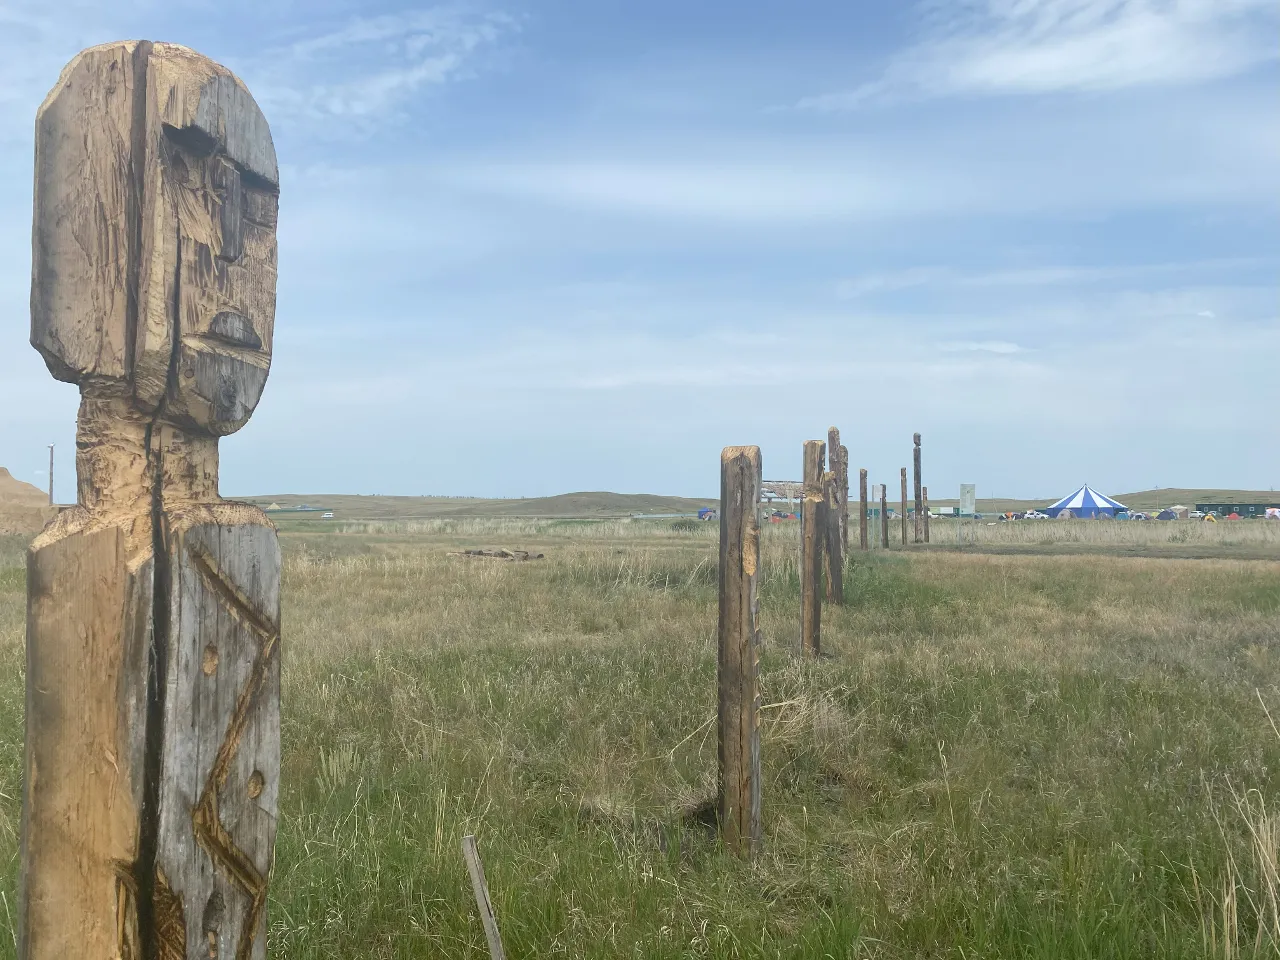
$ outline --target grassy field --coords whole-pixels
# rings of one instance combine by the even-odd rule
[[[761,579],[765,850],[752,864],[724,854],[703,822],[715,779],[715,526],[709,523],[439,520],[408,524],[343,524],[322,532],[284,532],[284,765],[269,951],[274,958],[487,957],[458,844],[464,832],[477,833],[510,957],[759,958],[1179,958],[1276,956],[1280,940],[1277,864],[1280,721],[1280,566],[1274,560],[1012,555],[914,547],[855,557],[846,574],[848,605],[824,611],[823,660],[799,662],[795,524],[766,526]],[[0,538],[0,955],[10,956],[21,785],[23,566],[20,540]],[[548,559],[519,565],[448,557],[459,545],[540,548]]]

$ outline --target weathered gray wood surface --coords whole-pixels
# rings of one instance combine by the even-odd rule
[[[462,848],[472,885],[473,893],[477,903],[490,954],[491,960],[505,960],[506,956],[482,863],[474,835],[465,835],[462,841]]]
[[[753,854],[761,838],[761,772],[759,714],[760,703],[759,672],[760,637],[757,625],[758,605],[756,590],[760,532],[757,513],[762,473],[759,447],[725,447],[721,462],[721,503],[718,584],[719,603],[718,620],[718,811],[723,840],[729,848],[739,853]]]
[[[923,510],[921,464],[921,436],[918,432],[913,437],[914,494],[914,543],[921,543],[923,539]]]
[[[866,468],[860,468],[859,473],[859,543],[860,549],[865,550],[869,549],[868,529],[868,477]]]
[[[922,486],[922,502],[923,524],[923,543],[930,543],[930,528],[929,524],[930,518],[927,486]]]
[[[844,553],[840,522],[839,491],[839,480],[836,472],[828,471],[824,477],[824,530],[823,535],[825,539],[824,564],[825,596],[828,603],[842,605],[844,601],[843,588]]]
[[[167,624],[169,655],[165,665],[164,730],[160,760],[159,825],[156,851],[157,901],[164,897],[182,917],[182,931],[174,923],[161,932],[163,948],[183,957],[212,956],[259,960],[265,956],[266,897],[276,829],[280,757],[279,742],[280,621],[279,616],[280,555],[274,528],[258,510],[237,503],[192,506],[169,518],[167,545],[171,581]]]
[[[880,500],[880,517],[881,527],[882,547],[886,549],[889,547],[889,526],[887,512],[887,485],[881,483],[880,488],[881,495]]]
[[[903,466],[900,470],[901,488],[901,541],[904,546],[908,543],[908,491],[907,468]]]
[[[804,441],[803,452],[803,498],[801,510],[801,555],[800,574],[801,610],[800,654],[816,656],[820,649],[821,610],[821,585],[825,540],[824,535],[825,495],[823,483],[824,475],[825,443],[819,440]]]

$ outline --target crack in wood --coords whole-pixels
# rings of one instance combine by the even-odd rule
[[[231,763],[260,692],[266,684],[280,638],[279,630],[224,573],[211,553],[199,542],[187,542],[187,553],[206,586],[219,598],[225,610],[238,622],[258,637],[259,647],[248,681],[238,696],[235,709],[198,801],[192,812],[193,831],[197,842],[217,865],[249,896],[250,900],[236,953],[237,960],[249,960],[257,928],[267,901],[267,879],[234,840],[221,822],[218,812],[218,794],[225,785]]]

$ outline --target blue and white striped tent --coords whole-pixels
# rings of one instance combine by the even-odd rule
[[[1064,510],[1070,510],[1073,517],[1093,518],[1101,515],[1114,516],[1117,511],[1128,510],[1126,506],[1094,490],[1086,484],[1070,495],[1056,502],[1045,509],[1045,513],[1056,518]]]

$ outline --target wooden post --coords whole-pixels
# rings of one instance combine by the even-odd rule
[[[80,384],[77,434],[78,504],[53,520],[29,548],[24,796],[18,955],[22,960],[101,957],[263,960],[266,948],[267,879],[273,860],[279,781],[280,558],[275,528],[261,511],[217,496],[218,440],[245,425],[260,398],[270,364],[275,302],[278,171],[267,122],[243,84],[225,68],[184,47],[133,40],[93,47],[72,60],[36,114],[31,340],[55,378]]]
[[[803,455],[803,498],[801,510],[801,557],[800,574],[801,610],[800,654],[808,656],[817,656],[820,650],[821,593],[820,584],[824,552],[824,529],[825,497],[823,488],[825,444],[818,439],[804,442]]]
[[[838,605],[843,604],[843,578],[844,556],[840,518],[839,495],[839,483],[836,473],[829,471],[824,475],[824,535],[826,542],[824,554],[824,570],[827,602]]]
[[[923,508],[921,480],[921,436],[918,432],[913,437],[914,492],[914,506],[915,510],[914,525],[914,543],[921,543],[923,539],[923,525],[922,512]]]
[[[756,590],[760,531],[757,514],[762,472],[759,447],[725,447],[721,461],[718,652],[718,787],[718,815],[724,843],[737,853],[753,854],[761,838],[760,702],[759,675],[760,635],[757,626],[758,606]]]
[[[928,495],[927,486],[922,486],[922,493],[923,515],[923,539],[926,544],[930,542],[930,533]]]
[[[859,472],[859,508],[860,514],[859,527],[860,549],[867,550],[869,546],[868,537],[868,471],[863,467]]]
[[[462,849],[487,941],[491,960],[505,960],[506,957],[482,864],[474,835],[465,835],[462,840]]]
[[[902,545],[906,545],[908,541],[908,494],[907,467],[902,467],[900,472],[901,484],[901,539]]]
[[[880,504],[882,547],[886,549],[889,547],[889,527],[887,513],[887,485],[883,484],[880,487]]]
[[[847,553],[848,545],[848,502],[849,498],[848,451],[840,442],[840,433],[837,427],[831,426],[828,431],[827,454],[830,470],[835,476],[837,488],[836,495],[837,508],[836,521],[840,530],[842,554]]]
[[[840,459],[840,488],[839,492],[840,522],[842,552],[847,555],[849,538],[849,455],[847,446],[839,445]]]
[[[54,506],[54,444],[49,444],[48,494],[48,502],[50,506]]]

